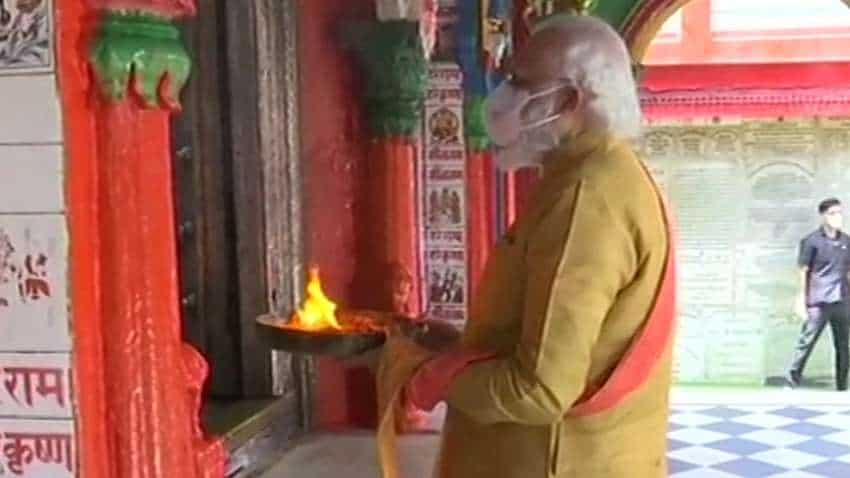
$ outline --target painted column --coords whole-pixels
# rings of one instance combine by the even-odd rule
[[[417,237],[417,134],[420,128],[427,69],[427,63],[417,22],[403,20],[350,24],[345,39],[355,50],[366,79],[364,99],[371,130],[370,160],[367,165],[369,217],[358,218],[370,224],[363,232],[370,236],[372,246],[366,251],[369,287],[362,294],[371,298],[369,305],[411,316],[421,314],[419,277],[420,273],[419,244]]]
[[[367,179],[364,193],[368,214],[356,219],[364,225],[360,229],[365,247],[359,253],[363,261],[357,270],[358,295],[366,306],[410,316],[417,316],[422,313],[420,244],[418,238],[417,134],[420,129],[427,71],[426,51],[423,47],[424,34],[419,23],[403,19],[365,22],[348,25],[344,35],[345,42],[355,51],[365,76],[364,104],[368,117],[371,133],[369,160],[365,166]],[[353,412],[352,420],[358,425],[374,426],[377,418],[374,414],[376,397],[364,395],[366,390],[374,390],[374,377],[365,372],[359,373],[355,370],[348,374],[348,387],[356,390],[362,401]],[[409,415],[403,427],[411,426],[420,419],[414,410],[408,410]]]
[[[191,0],[104,0],[91,2],[98,19],[90,52],[90,61],[94,74],[93,85],[100,93],[93,111],[97,185],[96,214],[100,330],[103,337],[103,367],[108,463],[107,477],[138,478],[162,477],[211,478],[224,475],[225,450],[221,441],[206,439],[200,428],[199,416],[202,386],[208,372],[207,364],[196,350],[181,340],[175,217],[169,138],[169,116],[179,109],[179,92],[187,80],[191,64],[173,20],[194,14],[195,8]]]

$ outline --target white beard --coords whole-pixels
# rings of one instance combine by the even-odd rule
[[[522,132],[519,139],[511,145],[497,149],[495,153],[495,163],[500,170],[507,171],[530,167],[541,167],[546,154],[557,148],[560,143],[556,135],[549,129],[545,127]]]
[[[520,141],[513,145],[495,150],[494,155],[494,161],[497,168],[503,171],[508,172],[518,169],[530,167],[541,167],[544,153],[536,153],[532,151],[528,151]]]

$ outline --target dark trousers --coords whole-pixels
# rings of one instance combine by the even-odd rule
[[[799,384],[806,364],[826,324],[830,324],[835,350],[836,364],[835,362],[836,386],[838,390],[846,390],[848,383],[848,368],[850,368],[850,345],[848,345],[848,337],[850,333],[850,306],[846,303],[837,303],[808,308],[808,318],[803,324],[789,372],[789,377],[795,384]]]

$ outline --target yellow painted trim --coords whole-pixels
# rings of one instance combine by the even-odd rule
[[[676,0],[665,8],[656,12],[652,13],[648,20],[638,27],[639,28],[632,36],[629,47],[632,56],[635,62],[640,63],[643,59],[650,44],[666,21],[679,9],[691,0]],[[643,12],[643,7],[634,14],[640,16]]]

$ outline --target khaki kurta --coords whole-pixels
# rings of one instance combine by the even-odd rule
[[[665,457],[671,363],[670,347],[648,383],[616,409],[592,417],[574,418],[567,414],[589,384],[600,385],[617,363],[650,314],[665,266],[668,244],[664,213],[655,187],[629,145],[607,137],[583,135],[546,159],[543,178],[526,212],[495,249],[485,271],[464,338],[467,347],[500,352],[506,358],[477,364],[465,369],[451,389],[437,478],[661,478],[667,476]]]

